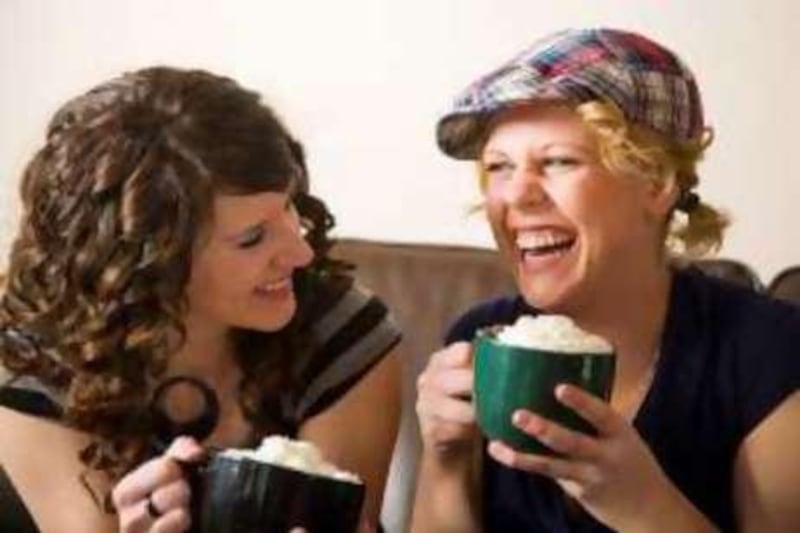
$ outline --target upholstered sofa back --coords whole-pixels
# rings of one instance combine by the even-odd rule
[[[383,522],[389,532],[406,533],[414,485],[419,451],[419,435],[414,408],[416,396],[416,378],[432,352],[440,347],[445,329],[460,314],[474,304],[491,296],[514,292],[514,282],[495,251],[477,248],[435,245],[398,244],[347,239],[338,242],[333,254],[356,265],[359,281],[386,301],[404,331],[403,392],[403,414],[385,497]],[[711,274],[757,290],[764,290],[776,297],[800,303],[800,266],[790,267],[779,274],[768,284],[762,283],[751,269],[743,263],[726,259],[703,260],[696,264]],[[0,381],[5,373],[0,366]]]
[[[385,498],[383,522],[389,532],[406,532],[407,528],[420,444],[414,408],[416,398],[415,381],[430,354],[441,346],[444,331],[451,322],[472,305],[488,297],[514,292],[514,282],[495,251],[476,248],[433,245],[398,244],[347,239],[338,242],[333,254],[356,264],[358,279],[387,302],[404,332],[403,414]],[[740,262],[727,259],[697,261],[698,266],[711,274],[757,290],[771,290],[777,296],[800,302],[800,267],[788,269],[770,285],[762,283],[751,268]]]
[[[414,407],[416,395],[415,381],[431,353],[442,344],[442,336],[447,325],[471,305],[490,296],[513,291],[513,280],[493,250],[447,246],[406,245],[350,240],[343,240],[337,244],[334,255],[343,258],[356,265],[358,281],[380,296],[388,304],[404,333],[403,344],[403,410],[400,429],[384,500],[383,525],[392,533],[406,532],[414,486],[420,443]]]

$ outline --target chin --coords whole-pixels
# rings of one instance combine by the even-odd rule
[[[536,288],[521,286],[520,291],[525,301],[531,306],[544,313],[551,314],[566,314],[565,310],[569,307],[566,302],[567,300],[563,295],[552,290],[542,290]]]
[[[580,238],[568,252],[553,256],[546,256],[532,260],[523,258],[519,252],[515,252],[514,270],[518,288],[528,304],[546,313],[572,315],[580,308],[587,288],[587,276],[589,261],[584,247],[580,245]]]
[[[296,312],[296,305],[293,300],[290,305],[288,302],[279,309],[272,308],[267,312],[261,312],[241,325],[242,327],[267,333],[280,331],[290,323]]]
[[[550,314],[564,314],[569,315],[576,307],[580,283],[572,276],[560,276],[554,279],[547,279],[543,277],[525,276],[523,272],[518,271],[517,278],[517,285],[523,297],[528,304],[543,312]]]

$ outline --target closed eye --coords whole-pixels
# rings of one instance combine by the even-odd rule
[[[258,226],[247,229],[237,240],[236,244],[238,248],[243,249],[251,248],[262,242],[264,238],[264,230],[262,226]]]
[[[490,161],[482,164],[482,171],[487,177],[496,178],[508,177],[513,170],[513,165],[508,161]]]
[[[572,157],[546,157],[541,162],[542,171],[549,174],[566,172],[572,170],[580,165],[582,163],[579,159]]]

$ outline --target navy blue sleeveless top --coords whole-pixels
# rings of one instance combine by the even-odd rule
[[[676,487],[722,531],[736,531],[734,504],[732,496],[733,464],[739,445],[748,434],[800,385],[800,308],[709,277],[694,268],[674,272],[668,312],[661,343],[661,353],[652,384],[634,421],[634,425]],[[568,512],[566,498],[558,485],[546,477],[507,468],[484,453],[483,470],[483,519],[485,532],[510,532],[597,533],[611,531],[586,513]],[[477,329],[488,325],[512,323],[520,314],[537,314],[519,296],[488,301],[470,310],[452,326],[446,338],[447,343],[472,339]]]

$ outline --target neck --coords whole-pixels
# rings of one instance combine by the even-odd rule
[[[210,382],[215,382],[227,375],[235,366],[233,356],[233,350],[229,333],[229,328],[221,324],[207,320],[202,317],[190,312],[184,318],[186,334],[184,342],[177,352],[171,356],[168,373],[189,375],[203,379]]]
[[[629,270],[622,271],[594,295],[590,304],[575,312],[573,318],[582,328],[606,338],[614,346],[617,356],[617,376],[621,384],[639,379],[641,375],[649,370],[658,351],[667,311],[672,277],[668,265],[660,264],[653,268],[633,270],[638,274],[630,277]]]
[[[167,374],[193,377],[200,380],[212,389],[219,404],[218,418],[211,434],[206,436],[207,442],[225,446],[240,445],[249,433],[249,428],[242,414],[238,400],[238,389],[242,375],[234,356],[234,349],[228,327],[215,321],[205,320],[199,316],[189,313],[183,318],[186,334],[183,345],[170,358]],[[208,407],[205,399],[198,395],[198,390],[194,387],[176,387],[164,400],[164,408],[174,420],[193,420]]]

